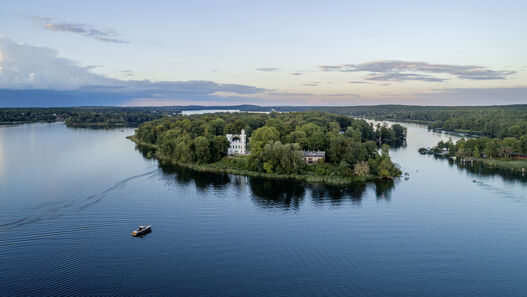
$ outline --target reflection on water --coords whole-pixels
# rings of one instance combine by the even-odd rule
[[[297,182],[293,182],[281,180],[276,180],[256,178],[249,178],[249,184],[252,194],[253,192],[252,200],[255,204],[264,208],[298,209],[305,196],[305,192],[306,190],[303,184]]]
[[[4,155],[3,142],[3,138],[2,134],[3,132],[3,128],[2,130],[0,125],[0,164],[4,163]],[[2,179],[4,175],[4,166],[0,166],[0,179]]]
[[[527,176],[519,171],[515,171],[501,168],[497,167],[492,167],[479,162],[470,163],[470,162],[463,163],[459,160],[455,161],[451,159],[447,160],[451,166],[455,166],[461,170],[468,171],[472,176],[477,177],[485,177],[494,176],[498,175],[507,181],[527,181]]]
[[[205,191],[211,187],[214,189],[218,190],[223,188],[231,182],[229,175],[225,174],[220,174],[205,172],[200,172],[183,167],[174,165],[168,163],[164,163],[160,162],[159,165],[165,177],[163,178],[168,179],[174,178],[178,185],[179,184],[187,185],[193,182],[198,190]]]
[[[174,179],[176,184],[187,185],[193,183],[198,190],[202,191],[206,191],[211,188],[216,190],[220,190],[230,184],[237,186],[245,186],[248,184],[252,194],[252,201],[259,207],[273,209],[298,209],[306,196],[306,191],[310,192],[309,196],[315,204],[322,204],[329,203],[333,205],[341,205],[343,201],[348,199],[352,201],[356,204],[360,204],[361,199],[368,186],[374,186],[377,198],[389,200],[391,197],[391,191],[395,185],[394,180],[390,179],[377,180],[373,182],[364,183],[359,182],[344,186],[336,186],[321,184],[309,184],[291,180],[271,179],[239,176],[227,174],[220,174],[196,171],[183,167],[165,163],[158,163],[166,180]]]

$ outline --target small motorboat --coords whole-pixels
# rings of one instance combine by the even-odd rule
[[[132,232],[132,236],[140,236],[148,233],[151,232],[151,225],[147,225],[149,226],[139,226],[138,229],[137,229]]]

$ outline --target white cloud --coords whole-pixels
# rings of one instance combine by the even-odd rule
[[[8,38],[0,37],[0,66],[2,70],[0,74],[0,88],[21,89],[48,89],[61,90],[88,89],[155,92],[159,94],[176,93],[189,93],[210,94],[216,92],[231,92],[241,94],[252,94],[262,92],[267,89],[237,84],[222,84],[210,81],[164,81],[154,82],[147,80],[120,80],[111,78],[91,72],[94,66],[81,66],[71,60],[59,57],[56,50],[48,48],[16,43]]]
[[[44,47],[40,47],[24,44],[19,44],[6,37],[0,37],[0,65],[1,69],[0,76],[0,88],[13,88],[17,89],[34,88],[69,90],[88,85],[103,85],[107,86],[118,85],[119,81],[96,74],[91,72],[92,67],[83,67],[71,60],[59,57],[56,50]]]
[[[57,51],[49,48],[17,43],[8,38],[0,37],[0,89],[19,90],[45,90],[78,92],[78,94],[97,94],[121,99],[148,98],[163,99],[213,101],[224,97],[216,96],[217,92],[222,92],[245,95],[256,94],[267,91],[267,89],[238,84],[223,84],[210,81],[165,81],[153,82],[149,80],[122,80],[111,78],[91,72],[94,66],[81,66],[71,60],[59,57]]]

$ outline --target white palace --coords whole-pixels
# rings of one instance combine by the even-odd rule
[[[242,129],[240,134],[226,134],[226,136],[230,143],[230,145],[228,149],[228,155],[245,155],[247,154],[246,137],[245,131],[246,130]]]

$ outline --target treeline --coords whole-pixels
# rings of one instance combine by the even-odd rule
[[[169,117],[145,123],[137,129],[135,137],[137,141],[159,147],[158,157],[184,163],[206,164],[221,160],[231,167],[244,170],[277,174],[302,174],[308,172],[315,174],[351,177],[358,176],[363,177],[368,176],[391,177],[400,175],[400,172],[390,159],[386,144],[396,145],[405,141],[406,129],[400,125],[380,125],[374,126],[363,120],[353,119],[349,117],[318,112],[294,112],[265,114],[243,113],[224,113]],[[224,135],[228,133],[236,134],[245,129],[250,140],[248,149],[252,152],[249,157],[222,159],[226,154],[229,143]],[[302,154],[302,150],[326,151],[326,161],[307,167]],[[382,152],[378,153],[379,146],[383,146]]]
[[[69,127],[96,128],[107,128],[130,127],[137,127],[143,123],[149,121],[161,118],[164,114],[150,111],[140,111],[123,109],[125,110],[112,110],[114,109],[102,112],[98,111],[77,111],[71,112],[69,116],[65,118],[65,124]]]
[[[63,108],[8,108],[0,109],[0,124],[15,124],[41,122],[49,122],[64,121],[66,125],[70,127],[99,128],[136,127],[145,122],[160,118],[163,116],[174,115],[182,111],[176,107],[163,107],[159,108],[151,107],[65,107]]]
[[[70,115],[70,110],[65,108],[50,109],[46,108],[10,108],[6,109],[0,109],[0,124],[17,124],[22,123],[45,122],[54,122]]]
[[[366,106],[321,107],[311,106],[287,106],[265,107],[250,105],[241,105],[237,106],[179,106],[157,107],[80,107],[58,108],[18,108],[0,109],[0,123],[52,122],[59,120],[66,120],[67,125],[79,127],[119,127],[126,126],[135,127],[146,121],[158,118],[164,115],[175,115],[185,110],[225,109],[247,111],[281,111],[285,112],[298,111],[323,111],[331,113],[382,120],[424,123],[433,129],[437,129],[476,134],[483,136],[502,138],[509,137],[519,138],[524,135],[527,128],[527,105],[487,106],[458,106],[454,107],[389,105]]]
[[[440,129],[452,131],[476,134],[493,138],[498,138],[513,137],[518,139],[527,133],[527,105],[485,106],[455,106],[450,107],[432,106],[379,105],[375,106],[335,107],[322,108],[328,112],[345,114],[381,120],[426,123],[433,129]]]

